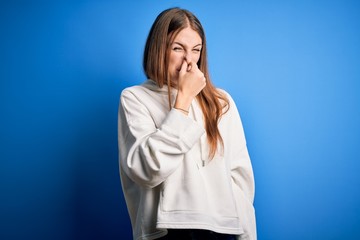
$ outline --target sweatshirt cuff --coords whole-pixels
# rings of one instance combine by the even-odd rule
[[[164,121],[161,130],[162,130],[182,140],[189,149],[196,143],[205,132],[204,128],[192,119],[186,116],[182,113],[176,109],[172,109]]]

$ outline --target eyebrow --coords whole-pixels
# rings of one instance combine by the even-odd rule
[[[173,44],[177,44],[183,47],[184,48],[186,47],[181,43],[177,42],[173,42]],[[201,48],[202,44],[200,43],[192,47],[194,48],[200,46]]]

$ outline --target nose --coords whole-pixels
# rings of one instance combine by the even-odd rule
[[[184,55],[184,60],[188,63],[189,63],[194,60],[194,59],[193,55],[191,51],[186,51]]]

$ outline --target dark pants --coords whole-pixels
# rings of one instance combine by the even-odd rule
[[[163,240],[236,240],[236,239],[235,235],[217,233],[212,231],[207,230],[191,229],[168,229],[168,234],[165,236],[158,239]]]

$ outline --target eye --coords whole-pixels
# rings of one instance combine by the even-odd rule
[[[193,49],[194,52],[199,53],[201,50],[202,49]]]
[[[178,52],[183,50],[182,49],[181,47],[180,47],[174,47],[173,50]]]

